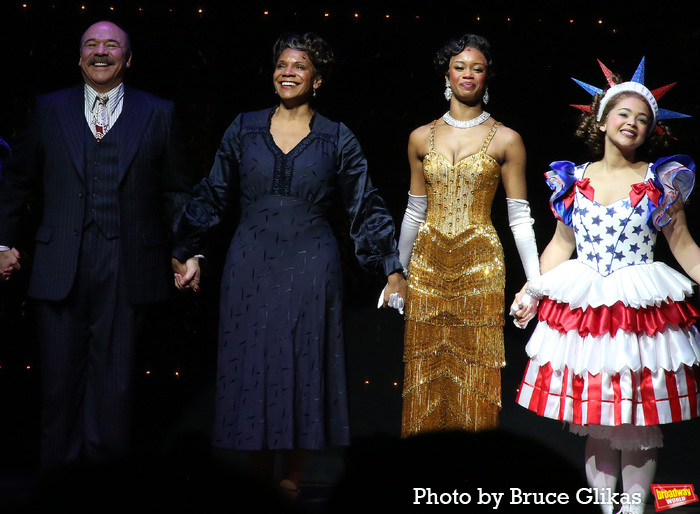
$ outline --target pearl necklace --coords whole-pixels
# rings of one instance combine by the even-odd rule
[[[453,118],[448,111],[442,117],[445,122],[449,125],[456,128],[464,129],[473,127],[481,124],[487,120],[490,116],[490,113],[483,111],[481,115],[472,119],[464,121]]]

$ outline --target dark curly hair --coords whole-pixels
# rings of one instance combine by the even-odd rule
[[[328,43],[322,38],[313,32],[308,32],[302,35],[294,33],[287,33],[283,34],[278,38],[273,47],[273,63],[276,64],[280,56],[285,49],[290,48],[294,50],[306,52],[315,69],[317,75],[326,80],[330,74],[332,66],[335,61],[333,52]]]
[[[614,96],[606,105],[601,117],[601,121],[596,120],[600,103],[605,93],[596,94],[593,99],[590,112],[583,112],[577,129],[575,133],[577,137],[581,138],[591,151],[595,158],[600,158],[604,155],[605,134],[600,130],[600,126],[607,117],[610,112],[621,99],[632,97],[637,98],[648,104],[647,100],[638,93],[627,91]],[[637,151],[637,156],[647,159],[651,156],[651,152],[662,148],[667,148],[673,138],[665,124],[657,122],[656,127],[652,129],[645,142]],[[615,85],[623,82],[618,74],[614,74],[611,79]]]
[[[479,50],[485,57],[487,61],[487,68],[486,73],[487,82],[493,78],[494,74],[491,49],[490,43],[484,37],[473,34],[466,34],[458,39],[453,39],[438,51],[434,58],[434,65],[437,71],[443,76],[448,73],[451,58],[461,53],[465,48],[470,47]]]

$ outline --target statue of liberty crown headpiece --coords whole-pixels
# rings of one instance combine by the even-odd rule
[[[649,128],[653,130],[658,120],[689,117],[688,115],[664,109],[660,109],[657,102],[662,96],[676,84],[675,82],[651,91],[644,86],[645,57],[642,59],[631,80],[619,84],[615,84],[612,77],[612,73],[599,59],[598,62],[603,72],[610,87],[605,93],[599,104],[597,115],[597,121],[600,121],[605,108],[609,101],[614,97],[623,92],[634,92],[643,96],[647,101],[651,109],[653,118]],[[572,79],[593,96],[604,93],[602,89],[590,85],[576,79]],[[587,112],[591,112],[591,105],[572,105],[572,106]]]

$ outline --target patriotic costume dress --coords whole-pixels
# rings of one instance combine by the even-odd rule
[[[618,448],[660,447],[663,441],[657,425],[691,419],[700,415],[700,337],[694,324],[700,313],[686,298],[692,294],[693,282],[664,263],[652,261],[658,230],[671,221],[666,211],[677,200],[685,201],[694,186],[695,164],[686,156],[675,155],[650,164],[643,182],[633,185],[629,196],[606,205],[595,202],[595,192],[584,175],[588,164],[576,166],[568,161],[554,162],[546,175],[548,184],[553,191],[550,202],[555,217],[575,230],[577,256],[542,275],[539,289],[543,294],[538,313],[539,321],[526,347],[530,359],[517,398],[519,404],[543,416],[568,422],[573,433],[608,439]],[[651,427],[644,431],[634,427]]]

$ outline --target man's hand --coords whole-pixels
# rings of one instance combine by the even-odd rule
[[[20,269],[21,267],[19,263],[20,255],[16,248],[11,248],[10,250],[4,251],[0,251],[0,280],[5,281],[9,280],[13,272]]]
[[[195,257],[189,259],[184,263],[172,257],[172,266],[174,273],[175,286],[181,290],[190,289],[196,292],[199,292],[200,273],[199,258]]]

